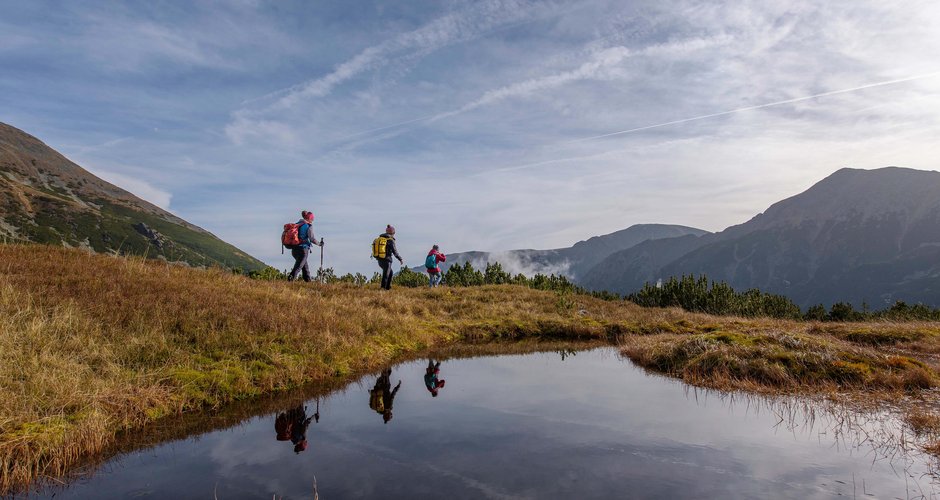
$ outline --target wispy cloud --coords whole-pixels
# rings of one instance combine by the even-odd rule
[[[281,268],[287,264],[272,240],[278,226],[307,208],[317,211],[318,230],[329,238],[327,261],[340,270],[372,271],[362,247],[390,222],[398,226],[406,259],[417,263],[432,241],[451,251],[557,247],[640,222],[684,223],[714,230],[737,223],[843,166],[876,167],[891,164],[936,169],[940,113],[936,56],[940,51],[940,2],[912,0],[903,4],[865,0],[793,3],[744,0],[738,2],[578,0],[574,2],[530,0],[415,0],[390,8],[383,2],[241,3],[220,8],[214,3],[108,4],[37,1],[6,4],[0,20],[0,44],[8,40],[16,48],[0,47],[0,118],[27,130],[87,167],[223,237]]]
[[[836,95],[854,92],[879,87],[903,83],[940,76],[940,70],[930,73],[872,83],[854,87],[836,90],[805,96],[766,103],[692,117],[607,133],[579,139],[573,142],[587,141],[628,134],[663,127],[696,121],[743,112],[796,103]]]
[[[250,136],[263,136],[274,130],[274,138],[283,137],[282,131],[270,119],[258,118],[292,108],[307,100],[325,97],[332,93],[336,87],[364,73],[381,68],[397,60],[416,61],[446,46],[473,40],[498,28],[523,21],[532,16],[543,15],[538,9],[549,9],[551,5],[543,3],[536,6],[528,0],[484,0],[471,3],[469,7],[437,18],[414,30],[406,32],[372,46],[367,47],[350,59],[339,64],[328,74],[306,82],[273,92],[261,97],[243,101],[243,104],[254,105],[274,100],[259,107],[250,107],[234,111],[232,122],[226,126],[226,133],[236,142]]]

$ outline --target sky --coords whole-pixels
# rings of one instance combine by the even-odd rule
[[[706,2],[689,0],[541,0],[331,1],[69,2],[0,0],[0,120],[31,133],[95,174],[202,227],[278,269],[293,262],[279,251],[280,228],[308,209],[316,214],[315,231],[326,239],[325,263],[340,272],[373,272],[368,246],[387,224],[394,225],[406,264],[419,265],[433,243],[446,252],[560,247],[640,223],[681,224],[714,231],[746,221],[778,200],[797,194],[838,169],[902,166],[933,171],[940,163],[940,2],[867,0]]]

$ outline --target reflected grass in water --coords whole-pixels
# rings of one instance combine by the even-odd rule
[[[314,472],[325,496],[364,496],[409,497],[424,495],[431,484],[436,492],[467,488],[479,495],[507,496],[564,494],[585,497],[609,497],[616,491],[632,491],[635,496],[710,496],[714,498],[751,498],[765,496],[797,498],[873,493],[880,497],[929,498],[936,488],[933,464],[889,408],[864,408],[851,401],[788,395],[757,395],[698,388],[672,378],[639,370],[613,349],[571,352],[563,345],[552,355],[477,357],[481,352],[464,353],[473,359],[448,358],[443,370],[449,381],[442,398],[429,398],[420,379],[428,362],[423,359],[393,367],[392,383],[404,378],[406,389],[395,402],[396,419],[386,425],[367,404],[375,373],[330,394],[320,396],[325,415],[311,431],[311,449],[297,456],[289,443],[275,442],[272,424],[280,414],[301,403],[303,395],[271,406],[263,418],[254,418],[235,429],[170,444],[110,462],[95,476],[59,493],[62,498],[89,498],[98,491],[122,496],[137,481],[146,481],[152,494],[173,495],[180,487],[175,481],[149,482],[154,475],[199,474],[179,483],[190,492],[212,492],[214,481],[221,499],[237,495],[289,497],[310,495]],[[397,484],[388,491],[362,486],[382,483],[394,476]],[[565,477],[581,477],[589,483],[570,483]],[[351,467],[362,471],[350,477]]]
[[[363,386],[375,373],[370,370],[340,378],[334,378],[285,391],[277,392],[234,402],[211,411],[173,415],[159,419],[138,429],[118,433],[110,444],[95,455],[83,457],[64,474],[57,476],[42,476],[19,492],[49,495],[67,488],[71,483],[90,479],[107,463],[115,457],[155,447],[168,442],[192,438],[235,427],[252,418],[265,415],[272,415],[307,401],[322,401],[352,385]],[[394,360],[393,364],[433,357],[446,361],[472,358],[537,353],[558,353],[562,359],[609,344],[602,341],[555,341],[535,339],[524,339],[519,341],[467,343],[459,344],[402,356]]]

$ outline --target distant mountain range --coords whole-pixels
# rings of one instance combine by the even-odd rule
[[[646,283],[683,275],[705,275],[714,280],[726,281],[739,290],[754,288],[787,296],[803,307],[821,303],[827,306],[840,301],[882,309],[898,300],[940,307],[940,176],[939,172],[892,167],[873,170],[841,169],[800,194],[777,203],[745,223],[714,234],[682,226],[638,225],[610,235],[593,238],[562,250],[519,250],[501,253],[468,252],[449,256],[449,263],[507,261],[511,267],[562,272],[586,288],[626,294],[640,289]]]
[[[553,250],[513,250],[499,253],[469,252],[450,254],[444,268],[469,261],[480,268],[488,262],[500,262],[510,272],[564,274],[586,288],[628,293],[661,279],[690,274],[725,281],[740,290],[754,288],[787,296],[803,307],[840,301],[881,308],[900,300],[940,307],[940,176],[939,172],[890,167],[873,170],[841,169],[804,192],[777,203],[745,223],[714,233],[679,225],[643,224]],[[140,255],[201,266],[258,269],[264,264],[199,227],[98,178],[25,132],[0,122],[0,241],[26,241],[86,248],[97,252]]]
[[[747,222],[716,233],[696,237],[649,241],[610,255],[580,280],[583,286],[626,293],[640,288],[644,282],[687,274],[704,274],[713,279],[726,281],[738,289],[754,288],[787,296],[803,307],[819,303],[826,305],[841,301],[881,308],[898,300],[940,306],[940,173],[893,167],[874,170],[841,169],[800,194],[777,203]]]
[[[79,247],[104,253],[141,255],[200,266],[238,267],[248,270],[264,267],[263,263],[206,231],[93,175],[29,134],[0,122],[0,241],[33,242]]]
[[[538,273],[547,274],[562,274],[575,280],[584,275],[607,257],[619,251],[631,248],[644,241],[685,236],[700,236],[708,233],[702,230],[684,226],[657,224],[640,224],[606,235],[593,237],[587,240],[579,242],[570,247],[547,250],[537,250],[527,249],[493,253],[476,251],[448,254],[446,262],[442,264],[442,271],[455,264],[460,265],[469,262],[476,267],[483,267],[489,262],[498,262],[510,272],[530,275]],[[423,272],[423,266],[415,269]]]

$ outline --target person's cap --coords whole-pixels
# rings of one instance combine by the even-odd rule
[[[435,244],[434,244],[432,248],[435,250],[439,250],[439,245]]]
[[[393,226],[389,225],[387,225],[386,229],[386,233],[391,234],[395,234],[395,229]]]
[[[307,221],[313,221],[314,219],[314,215],[312,212],[306,211],[302,211],[302,218]]]

